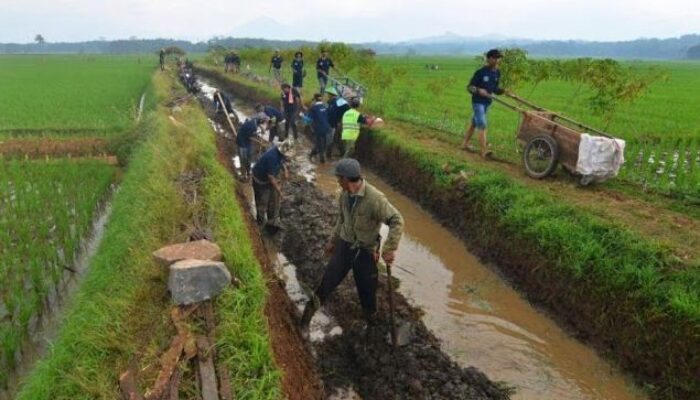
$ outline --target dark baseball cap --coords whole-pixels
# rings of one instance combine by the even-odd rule
[[[486,53],[486,57],[489,58],[502,58],[503,56],[503,55],[500,50],[496,49],[491,49]]]

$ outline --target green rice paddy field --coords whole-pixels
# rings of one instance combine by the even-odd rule
[[[627,141],[625,154],[627,162],[621,172],[621,179],[647,189],[682,197],[700,198],[700,62],[662,62],[628,61],[622,63],[643,73],[651,68],[666,72],[667,79],[654,82],[648,91],[633,103],[622,104],[608,125],[601,117],[593,114],[586,103],[593,91],[572,83],[554,80],[544,82],[538,85],[524,84],[516,90],[517,94],[545,108],[561,113]],[[381,90],[371,87],[365,105],[367,109],[392,119],[401,120],[440,129],[444,134],[441,138],[457,146],[461,141],[465,126],[471,115],[471,102],[465,88],[473,73],[481,64],[473,58],[435,57],[377,57],[378,65],[395,77],[382,96]],[[514,136],[520,119],[518,114],[498,104],[494,104],[489,114],[489,139],[498,156],[513,162],[519,162],[521,155]],[[318,89],[313,61],[307,59],[307,75],[304,90],[306,100]],[[252,70],[259,75],[269,76],[267,64],[251,63]],[[286,80],[291,81],[291,73],[287,63],[284,67]],[[362,80],[359,71],[350,71],[349,75]],[[438,71],[426,68],[427,64],[439,65]]]
[[[95,136],[108,136],[122,131],[129,127],[137,113],[140,99],[146,89],[155,66],[152,58],[137,56],[105,56],[13,55],[0,57],[0,136],[22,136],[39,133],[54,136],[78,133]]]

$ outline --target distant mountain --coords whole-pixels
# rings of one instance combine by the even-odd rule
[[[569,41],[541,41],[498,36],[464,37],[451,32],[445,34],[393,43],[378,42],[354,44],[357,48],[370,48],[379,54],[455,55],[460,56],[482,54],[490,48],[517,47],[525,49],[531,56],[550,57],[604,57],[624,59],[683,59],[700,57],[700,34],[692,34],[674,38],[661,39],[647,38],[630,41],[609,42]],[[177,46],[190,53],[204,52],[213,44],[237,48],[259,47],[276,48],[294,48],[302,46],[315,46],[318,42],[289,39],[303,36],[303,32],[297,32],[292,28],[271,18],[261,18],[247,23],[233,29],[231,33],[235,37],[213,38],[206,42],[193,43],[188,41],[164,39],[120,40],[109,41],[101,40],[72,43],[17,44],[13,43],[0,43],[0,53],[91,53],[102,54],[155,53],[162,47]],[[278,40],[260,39],[277,36]]]
[[[519,42],[528,40],[522,39],[516,39],[501,35],[495,35],[472,37],[463,36],[450,31],[448,31],[441,35],[403,41],[396,43],[398,45],[423,45],[434,44],[457,43],[475,42],[494,41],[504,41],[509,40]]]
[[[631,41],[607,42],[596,42],[571,40],[567,41],[541,41],[526,39],[510,39],[496,36],[472,38],[464,37],[449,32],[444,35],[413,40],[397,43],[368,43],[364,45],[373,49],[379,54],[457,55],[469,55],[480,54],[491,48],[518,47],[525,49],[533,56],[552,57],[603,57],[633,59],[683,59],[687,57],[690,48],[700,44],[700,34],[685,35],[678,38],[658,39],[639,39]]]

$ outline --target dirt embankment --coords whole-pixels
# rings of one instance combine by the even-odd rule
[[[108,140],[96,138],[92,139],[62,139],[40,138],[11,138],[9,139],[0,139],[0,155],[5,156],[17,156],[33,158],[46,157],[64,157],[68,155],[76,157],[97,156],[102,156],[108,153]]]
[[[441,350],[439,342],[420,320],[420,311],[409,305],[405,298],[395,291],[394,295],[398,319],[411,321],[414,327],[414,333],[409,345],[392,350],[389,338],[387,288],[385,276],[381,276],[378,293],[379,313],[384,323],[368,337],[364,332],[362,315],[353,281],[349,275],[324,306],[326,310],[343,330],[343,334],[329,337],[316,346],[317,359],[326,387],[332,389],[353,386],[364,399],[407,399],[411,398],[450,399],[508,399],[508,392],[489,380],[484,374],[473,368],[461,368]],[[277,244],[287,258],[296,265],[298,278],[304,287],[315,287],[321,279],[325,265],[324,246],[328,239],[337,213],[334,199],[324,194],[312,184],[300,179],[285,185],[282,212],[283,229],[276,237]]]

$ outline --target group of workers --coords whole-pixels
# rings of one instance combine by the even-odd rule
[[[316,73],[319,84],[319,92],[324,94],[328,79],[331,69],[335,69],[335,65],[326,50],[322,50],[320,55],[316,62]],[[304,65],[303,52],[299,51],[294,53],[294,58],[291,63],[292,81],[292,87],[298,89],[302,89],[306,72]],[[284,81],[282,71],[284,60],[279,49],[276,49],[269,63],[269,70],[273,75],[276,80],[280,83]]]
[[[256,221],[262,226],[281,227],[279,210],[282,193],[282,177],[289,179],[288,163],[295,154],[294,140],[298,137],[296,118],[301,107],[307,111],[307,118],[311,121],[315,142],[310,158],[318,156],[321,163],[332,153],[333,144],[340,144],[343,157],[335,166],[334,173],[342,190],[338,200],[338,216],[331,239],[326,246],[326,252],[330,257],[320,282],[305,307],[301,320],[302,331],[307,333],[310,321],[317,310],[352,270],[368,332],[378,325],[376,296],[378,275],[377,264],[380,258],[389,264],[393,263],[403,230],[404,221],[398,210],[387,200],[386,196],[363,179],[359,162],[349,157],[354,141],[359,135],[361,125],[368,123],[368,118],[359,113],[360,102],[352,98],[346,99],[338,95],[334,87],[326,88],[326,74],[319,74],[319,84],[323,90],[315,95],[309,108],[303,105],[301,91],[303,80],[303,61],[299,52],[294,57],[301,65],[293,68],[293,85],[281,84],[280,109],[260,103],[256,108],[257,114],[240,127],[237,139],[243,174],[251,176],[256,208]],[[502,54],[494,49],[486,54],[486,65],[475,72],[466,89],[472,96],[473,114],[464,137],[463,148],[471,148],[469,143],[474,133],[478,132],[481,156],[486,158],[491,154],[486,140],[487,114],[493,95],[508,92],[501,88],[499,66]],[[250,169],[251,142],[261,127],[269,129],[269,141],[273,144]],[[276,69],[278,75],[283,61],[277,52],[271,62],[271,67]],[[383,223],[389,226],[389,234],[383,245],[379,231]],[[285,123],[284,140],[280,136],[279,125],[283,119]],[[338,132],[345,133],[339,137],[346,140],[338,140]],[[333,67],[329,58],[325,65]],[[220,104],[221,108],[228,108],[229,104]],[[329,97],[325,103],[322,93]],[[291,127],[293,139],[288,135]],[[327,53],[321,56],[327,60]]]

